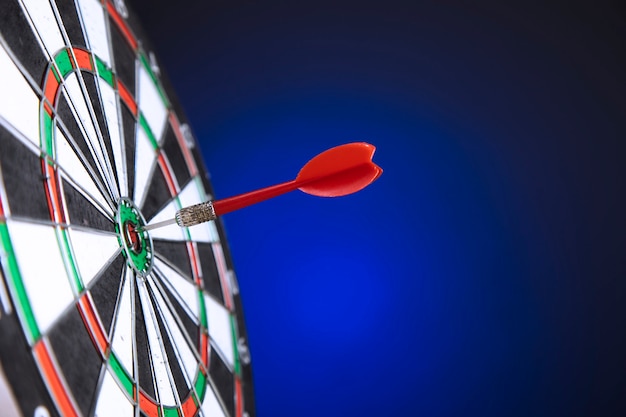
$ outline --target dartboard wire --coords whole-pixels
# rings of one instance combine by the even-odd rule
[[[133,281],[134,286],[133,287],[134,292],[133,295],[136,300],[139,295],[139,307],[134,303],[135,309],[135,314],[141,314],[144,318],[144,325],[147,337],[147,328],[144,311],[143,302],[141,299],[141,295],[138,288],[139,284],[135,274],[135,278]],[[159,394],[157,386],[155,372],[154,368],[150,362],[150,373],[152,380],[151,382],[154,389],[154,403],[158,408],[160,402],[159,398]],[[149,358],[153,357],[152,352],[152,347],[148,340],[146,345],[147,351],[147,355]],[[138,400],[141,408],[141,400],[142,390],[137,391],[139,399]],[[150,396],[144,393],[146,399],[150,402],[152,402]],[[139,386],[139,377],[137,377],[137,386]],[[137,363],[136,367],[138,371],[138,361],[134,361]],[[136,320],[135,323],[137,325]]]
[[[218,386],[209,373],[207,373],[206,376],[208,388],[212,390],[213,394],[225,416],[226,417],[230,417],[231,415],[218,390],[217,387]],[[205,417],[210,417],[209,415]]]
[[[74,153],[76,154],[105,199],[111,204],[111,212],[116,208],[109,196],[110,193],[100,180],[101,175],[97,175],[92,171],[91,164],[87,162],[82,152],[76,152],[79,150],[72,135],[59,117],[54,117],[56,125],[60,126],[74,149]],[[0,35],[0,40],[5,50],[15,66],[34,91],[41,103],[47,104],[55,116],[57,115],[56,108],[53,103],[49,102],[44,92],[39,84],[35,82],[8,46],[5,40]],[[14,127],[0,115],[0,121],[8,128],[13,131],[13,136],[29,148],[34,149],[40,154],[50,160],[54,161],[57,166],[59,165],[58,161],[43,148],[35,144],[30,140],[24,137],[23,133]],[[79,126],[83,135],[87,138],[82,122]],[[67,101],[72,105],[73,115],[78,121],[72,101]],[[52,63],[57,72],[59,71],[53,58]],[[91,198],[95,203],[96,199],[88,193],[85,193],[91,196]],[[90,141],[86,140],[87,144]],[[68,175],[69,179],[72,176]]]
[[[202,321],[200,317],[194,318],[195,312],[191,311],[191,307],[185,302],[185,298],[180,294],[174,284],[169,281],[169,279],[165,278],[165,274],[157,267],[153,264],[153,268],[159,275],[159,279],[172,294],[176,300],[187,314],[192,321],[198,326],[202,324]]]
[[[49,327],[47,331],[39,329],[39,335],[40,333],[39,341],[43,338],[48,336],[48,333],[52,331],[60,319],[70,312],[74,307],[80,310],[83,308],[80,304],[82,297],[86,296],[86,289],[78,294],[74,294],[74,297],[71,302],[62,309],[58,314],[57,318]],[[96,276],[93,281],[97,281],[105,270],[106,270],[106,266],[96,273]],[[96,333],[94,332],[89,324],[85,323],[86,330],[92,335]],[[107,262],[107,266],[111,264],[114,259],[121,254],[119,250],[111,259],[111,260]],[[98,324],[102,327],[102,324],[99,317],[96,315],[96,319],[98,320]],[[94,343],[96,349],[100,350],[100,347]],[[90,284],[93,286],[93,282]]]
[[[13,311],[11,302],[10,301],[7,288],[5,282],[6,279],[1,266],[0,269],[0,304],[2,305],[2,309],[6,315],[10,315]],[[3,316],[0,314],[0,318]],[[0,266],[2,265],[0,262]]]
[[[15,66],[19,71],[39,99],[40,102],[47,103],[55,116],[56,114],[56,106],[48,101],[39,83],[35,82],[19,60],[15,56],[0,33],[0,42]],[[108,196],[108,192],[101,182],[99,175],[95,175],[92,170],[91,164],[87,162],[82,152],[76,152],[80,149],[76,146],[72,135],[59,117],[55,117],[56,122],[65,135],[70,140],[75,152],[83,165],[87,169],[90,176],[106,200]],[[0,123],[4,125],[13,135],[17,139],[24,145],[43,157],[53,161],[57,166],[61,166],[56,159],[41,147],[41,143],[38,145],[26,138],[22,132],[13,126],[10,122],[0,115]],[[92,199],[94,203],[98,201],[81,186],[79,186],[81,190]],[[103,210],[102,206],[98,204],[101,211],[111,218],[111,211]],[[113,202],[109,199],[111,206],[111,210],[114,210]],[[73,181],[73,185],[79,185]]]
[[[108,369],[108,361],[102,361],[97,381],[94,390],[95,394],[93,398],[89,409],[88,416],[95,416],[96,409],[98,405],[99,395],[98,395],[101,391],[106,373]],[[115,380],[117,378],[112,378]]]
[[[111,318],[111,325],[107,337],[110,341],[113,340],[115,329],[117,315],[120,307],[120,299],[122,295],[122,291],[123,287],[126,277],[128,265],[124,263],[121,269],[121,273],[114,306],[113,315]],[[94,278],[94,279],[86,289],[90,291],[97,283],[101,276]],[[108,267],[113,263],[114,259],[106,266]]]
[[[29,344],[32,345],[34,340],[37,340],[40,333],[39,327],[34,318],[34,314],[30,300],[28,299],[17,261],[14,251],[11,237],[7,226],[6,219],[0,219],[0,266],[8,273],[9,277],[4,276],[7,282],[8,289],[16,303],[15,307],[17,315]],[[4,217],[5,215],[10,214],[10,210],[7,197],[5,193],[4,181],[2,175],[2,171],[0,168],[0,215]]]
[[[11,133],[13,137],[40,157],[53,162],[55,166],[61,170],[65,174],[64,179],[68,180],[73,186],[79,190],[88,201],[110,220],[113,221],[113,207],[107,208],[101,205],[94,196],[81,185],[74,181],[72,177],[57,160],[44,149],[31,141],[24,137],[23,133],[17,129],[0,114],[0,123]],[[94,176],[89,164],[85,165],[83,154],[77,148],[75,153],[79,159],[98,188],[102,191],[98,181],[98,176]],[[58,127],[67,134],[68,141],[72,141],[71,145],[75,146],[73,139],[66,130],[66,127],[61,123]],[[103,197],[107,198],[107,194],[103,194]],[[60,123],[60,119],[55,119]],[[111,200],[108,202],[112,204]]]
[[[130,283],[131,287],[131,332],[132,336],[131,338],[133,357],[133,383],[135,388],[134,409],[135,417],[140,417],[141,405],[140,406],[141,390],[139,376],[139,363],[137,359],[139,354],[137,344],[136,313],[137,315],[136,296],[136,274],[131,271],[130,277],[132,278]],[[125,268],[129,268],[127,264]]]
[[[49,51],[43,40],[42,36],[31,15],[29,10],[23,0],[19,0],[25,15],[28,19],[42,49],[48,55],[50,64],[57,72],[58,74],[62,74],[54,58],[59,51],[53,53]],[[94,123],[94,129],[97,130],[96,135],[101,135],[97,121],[93,112],[90,101],[88,99],[88,93],[85,97],[85,87],[80,71],[76,71],[78,80],[82,91],[83,99],[88,108],[92,123]],[[59,20],[58,11],[55,4],[49,2],[53,13],[55,14],[56,26],[63,39],[65,49],[72,49],[71,44],[64,30],[63,25],[59,25]],[[74,115],[79,124],[83,129],[87,145],[92,149],[96,163],[102,162],[96,153],[93,149],[93,145],[89,139],[82,121],[77,115],[77,111],[72,100],[67,101],[73,109]],[[106,178],[106,174],[103,167],[98,164],[98,167],[104,179],[110,182],[110,179]],[[63,83],[63,87],[66,91],[65,83]],[[115,195],[109,190],[110,195]]]
[[[172,315],[180,332],[186,340],[185,342],[194,356],[196,368],[193,375],[184,373],[186,383],[189,390],[189,394],[181,405],[186,416],[190,412],[195,416],[202,404],[206,391],[206,376],[208,373],[208,360],[209,356],[208,351],[209,348],[207,330],[202,326],[198,327],[199,346],[203,351],[200,356],[197,352],[194,342],[190,340],[185,328],[181,323],[180,319],[170,302],[169,298],[165,294],[162,287],[159,285],[159,281],[155,279],[153,282],[157,292],[163,300],[164,303],[168,303],[167,309]],[[178,348],[178,344],[172,344],[175,349],[179,364],[183,362],[182,356]],[[160,312],[164,323],[168,323],[164,313]],[[168,325],[166,330],[171,332]],[[169,338],[173,340],[171,333]],[[181,370],[185,369],[184,365]]]
[[[129,296],[131,299],[131,309],[132,311],[133,289],[134,274],[128,265],[125,265],[122,271],[120,283],[118,289],[118,293],[115,307],[113,315],[111,319],[111,326],[108,337],[110,341],[110,355],[114,354],[113,343],[115,337],[115,333],[118,329],[119,320],[124,320],[127,318],[119,316],[122,304],[123,291],[126,284],[129,285]],[[128,372],[133,372],[132,376],[136,375],[133,369],[124,369]],[[124,364],[122,365],[126,368]]]
[[[149,322],[152,326],[152,330],[156,332],[158,346],[171,390],[174,401],[176,407],[180,408],[181,404],[173,377],[171,373],[168,356],[162,341],[162,336],[155,313],[152,302],[152,298],[150,295],[144,280],[137,280],[138,289],[146,324],[146,329],[147,331]],[[163,407],[159,385],[153,372],[153,382],[155,385],[155,392],[160,406]],[[150,333],[148,330],[148,346],[152,347],[152,343],[150,341]],[[147,309],[148,317],[146,317],[146,311]],[[152,360],[155,355],[151,355]]]
[[[88,332],[96,350],[100,353],[101,358],[105,358],[110,344],[94,303],[90,293],[85,291],[78,299],[76,306],[78,310],[86,330]]]
[[[131,319],[131,331],[133,331],[131,340],[132,348],[132,360],[134,369],[128,370],[118,357],[113,347],[115,333],[119,319],[128,319],[123,317],[119,317],[121,305],[121,298],[123,295],[123,289],[125,284],[129,285],[129,294],[131,305],[131,311],[133,311],[134,295],[134,273],[126,264],[122,269],[120,283],[118,289],[118,293],[114,310],[114,314],[111,320],[111,328],[108,335],[109,343],[105,358],[105,363],[110,366],[113,378],[129,400],[135,404],[135,400],[133,397],[133,390],[124,384],[124,379],[132,387],[137,386],[136,379],[137,372],[136,369],[136,354],[134,328],[134,315]],[[117,370],[124,374],[120,375]]]
[[[167,320],[166,313],[160,303],[164,303],[167,311],[172,312],[172,307],[168,305],[168,301],[166,300],[164,295],[154,282],[156,280],[152,277],[154,279],[147,280],[148,284],[148,289],[151,294],[154,301],[155,310],[161,318],[167,336],[172,343],[172,347],[188,388],[192,389],[193,385],[190,377],[187,372],[183,362],[182,354],[179,345],[173,342],[175,339]],[[177,319],[177,317],[174,317],[178,329],[185,339],[186,344],[190,347],[196,361],[196,365],[201,365],[201,359],[194,347],[184,327]]]
[[[79,116],[75,103],[71,99],[64,85],[62,92],[78,125],[93,158],[100,175],[95,175],[90,163],[88,163],[76,143],[76,141],[70,133],[66,126],[65,128],[66,138],[70,141],[75,154],[78,156],[105,199],[111,205],[111,209],[115,210],[116,206],[114,202],[114,197],[106,183],[107,179],[103,174],[102,168],[100,165],[99,157],[94,150],[86,130],[84,123]],[[55,106],[53,108],[53,113],[56,117],[54,117],[54,122],[57,126],[59,122],[63,123],[62,118],[58,117],[58,113]],[[75,71],[77,74],[81,71]]]
[[[120,184],[120,194],[122,194],[122,180],[125,184],[126,195],[121,196],[123,197],[130,197],[130,190],[132,186],[129,182],[127,160],[125,141],[126,139],[125,132],[121,122],[118,127],[120,133],[121,147],[121,161],[122,173],[118,172],[118,181]],[[104,21],[106,36],[108,45],[113,49],[113,41],[111,35],[110,19],[105,18]],[[115,88],[116,96],[116,108],[118,121],[122,121],[122,108],[121,99],[119,95],[119,91]],[[109,58],[112,69],[117,73],[117,68],[115,58],[115,54],[111,53]],[[104,4],[104,2],[99,2],[104,10],[104,15],[108,16],[107,8]],[[79,14],[79,18],[82,23],[82,14]],[[123,178],[119,178],[122,176],[123,174]]]
[[[66,228],[64,229],[70,228],[86,232],[95,233],[101,234],[109,236],[117,236],[117,233],[113,231],[108,231],[89,227],[78,224],[73,224],[33,218],[16,215],[8,214],[10,215],[4,214],[6,215],[0,216],[0,221],[3,221],[5,219],[38,225],[55,227]]]
[[[143,208],[143,204],[149,190],[149,186],[148,185],[151,181],[152,177],[156,174],[156,170],[158,166],[158,160],[156,154],[152,161],[149,174],[146,182],[146,186],[141,196],[136,195],[137,189],[135,189],[137,184],[132,184],[133,192],[133,198],[136,203],[141,210]],[[140,129],[142,127],[137,124],[137,129]],[[135,177],[135,183],[137,181]],[[136,164],[136,157],[135,162]]]
[[[129,189],[126,159],[125,138],[125,133],[121,123],[122,117],[119,93],[115,86],[115,81],[108,83],[114,88],[116,97],[115,105],[117,114],[118,126],[113,127],[119,132],[119,151],[120,153],[119,158],[116,158],[116,151],[113,145],[113,140],[111,137],[111,144],[114,156],[115,171],[117,172],[117,181],[121,197],[130,197],[128,190]],[[112,50],[114,44],[111,37],[110,21],[108,18],[108,12],[102,1],[98,0],[98,5],[102,10],[103,16],[104,34],[106,38],[106,43],[109,54],[108,58],[111,69],[115,69],[115,55]],[[84,20],[82,10],[76,12],[82,28],[87,26]],[[102,105],[102,95],[100,83],[96,83],[99,93]],[[105,122],[109,131],[113,131],[109,125],[110,121],[108,118],[105,118]],[[85,30],[85,40],[88,45],[91,41]],[[105,66],[109,66],[104,62]],[[94,52],[94,57],[97,57]]]
[[[115,261],[122,253],[122,247],[115,251],[111,257],[107,260],[94,276],[92,280],[90,281],[88,285],[84,285],[83,293],[92,289],[97,283],[104,273]]]
[[[146,280],[148,284],[147,289],[151,296],[155,310],[160,317],[165,331],[171,344],[180,370],[185,380],[186,387],[189,391],[184,400],[180,399],[177,408],[187,411],[195,409],[194,414],[198,407],[193,401],[201,402],[203,398],[202,394],[206,388],[205,384],[199,384],[202,393],[198,393],[194,381],[201,380],[208,373],[208,369],[204,365],[202,359],[195,355],[195,349],[186,332],[185,328],[179,323],[174,324],[186,340],[185,343],[191,348],[191,352],[194,356],[194,365],[195,369],[191,370],[193,375],[188,374],[187,369],[184,364],[184,360],[178,343],[174,343],[175,339],[169,324],[165,311],[171,311],[169,306],[163,311],[162,303],[167,303],[166,298],[159,289],[155,287],[156,282],[153,276]],[[171,410],[173,407],[163,407]],[[203,331],[200,327],[198,330]],[[168,367],[168,370],[172,368]]]
[[[233,354],[233,364],[228,363],[227,356],[217,344],[212,337],[208,339],[212,349],[216,351],[222,360],[222,361],[230,373],[236,378],[237,374],[235,367],[236,358]],[[236,340],[233,340],[233,346],[236,342]]]
[[[101,181],[100,176],[96,174],[84,155],[67,127],[64,123],[61,118],[55,116],[56,124],[65,136],[71,146],[74,153],[79,159],[85,169],[102,195],[109,204],[109,211],[104,212],[109,219],[113,221],[113,214],[116,209],[116,205],[112,199],[107,189]],[[91,193],[75,181],[70,173],[60,164],[58,160],[42,149],[41,150],[42,154],[48,159],[54,161],[55,165],[61,168],[62,171],[66,174],[65,179],[69,180],[73,185],[77,186],[93,205],[98,206],[99,210],[103,212],[103,207]],[[56,108],[52,111],[56,114]]]
[[[87,89],[81,71],[75,71],[77,75],[83,97],[88,107],[88,110],[97,135],[98,144],[102,153],[103,161],[105,165],[107,177],[104,178],[109,181],[107,185],[110,187],[111,194],[115,201],[119,200],[119,186],[115,180],[115,176],[109,158],[108,150],[104,144],[104,137],[102,133],[90,98],[98,100],[102,106],[99,84],[96,82],[96,86],[98,97],[91,98]],[[64,41],[69,46],[68,50],[74,62],[78,62],[75,55],[74,50],[71,46],[72,45],[54,0],[49,1],[51,6]],[[88,35],[85,37],[86,44],[90,43]],[[82,19],[82,13],[77,11],[79,16],[79,19]]]
[[[195,348],[194,344],[190,339],[186,331],[179,318],[159,284],[157,279],[149,281],[152,293],[154,294],[155,304],[160,315],[166,332],[170,340],[173,341],[174,337],[168,321],[159,301],[159,297],[163,300],[162,302],[166,304],[167,310],[172,316],[176,322],[178,329],[185,339],[185,342],[194,356],[196,368],[193,375],[188,374],[186,367],[183,365],[184,361],[180,347],[178,343],[171,343],[178,362],[186,383],[189,390],[189,396],[187,396],[185,402],[181,401],[181,408],[184,408],[186,404],[196,400],[200,402],[202,397],[196,388],[194,382],[200,374],[206,375],[209,371]],[[203,328],[198,328],[199,333],[203,331]],[[205,387],[200,387],[204,392]],[[205,335],[201,334],[198,336],[202,337]]]
[[[76,69],[67,75],[62,84],[67,101],[70,105],[75,119],[79,124],[87,145],[90,149],[102,177],[105,181],[106,191],[104,195],[109,195],[115,200],[119,199],[119,194],[116,194],[116,185],[111,169],[107,151],[103,144],[103,137],[90,98],[100,100],[100,95],[98,90],[98,97],[90,97],[88,92],[80,69]],[[69,92],[66,81],[75,72],[83,100],[86,105],[89,116],[98,140],[98,147],[101,153],[99,155],[88,134],[83,120],[79,116],[73,96]],[[50,1],[51,8],[55,16],[56,22],[67,48],[65,49],[70,56],[73,62],[79,62],[63,25],[58,10],[54,1]],[[52,61],[56,70],[59,71],[55,58],[57,53],[53,56],[47,51],[53,58]]]
[[[197,146],[194,139],[188,143],[183,133],[180,122],[173,110],[170,110],[168,118],[183,154],[188,168],[192,177],[196,177],[198,174],[198,168],[195,162],[191,153],[191,148]],[[203,197],[206,197],[205,193],[203,192]]]
[[[172,172],[171,166],[167,157],[160,147],[159,143],[162,138],[157,138],[152,131],[141,111],[138,111],[138,127],[143,129],[151,144],[154,155],[150,172],[146,180],[146,186],[141,196],[137,196],[135,188],[133,195],[139,207],[143,207],[149,188],[150,181],[156,173],[157,166],[159,166],[165,178],[169,190],[179,209],[182,208],[178,196],[180,192],[180,188],[175,177],[171,174]],[[140,96],[140,83],[136,81],[136,95]],[[144,65],[136,60],[136,72],[137,66]]]
[[[220,241],[211,243],[215,262],[218,269],[218,275],[221,283],[224,300],[224,305],[231,314],[234,310],[234,302],[228,277],[228,272],[229,270],[227,266],[224,252]]]
[[[156,274],[154,272],[152,284],[163,299],[168,310],[175,320],[177,325],[182,332],[189,347],[190,346],[197,360],[199,365],[204,366],[201,353],[197,349],[195,344],[186,330],[181,318],[176,311],[171,301],[167,295],[163,287],[162,278]],[[200,323],[193,323],[198,326],[198,330],[201,331]]]
[[[84,122],[78,113],[77,104],[74,102],[75,98],[70,94],[65,81],[63,84],[62,91],[71,110],[78,127],[79,127],[82,134],[95,162],[101,178],[104,180],[104,190],[103,194],[109,201],[113,201],[115,194],[111,192],[110,179],[107,178],[105,174],[105,168],[102,167],[102,160],[106,160],[106,157],[99,155],[91,140],[89,139],[90,137],[87,133],[87,129]],[[81,71],[74,71],[80,84],[82,79],[79,75]],[[89,102],[83,94],[82,98],[85,103]],[[54,121],[57,121],[61,118],[56,117]],[[93,126],[95,131],[97,123]],[[71,73],[68,78],[72,75]],[[90,103],[88,108],[91,106]]]
[[[34,80],[29,72],[24,68],[23,64],[19,61],[0,32],[0,47],[1,45],[15,66],[16,66],[31,88],[40,99],[46,96],[41,88],[40,82]]]
[[[164,254],[157,250],[153,249],[154,256],[158,258],[160,262],[163,262],[167,266],[176,272],[184,278],[191,283],[198,285],[188,274],[182,271],[179,267],[175,265],[170,261],[167,258]],[[153,269],[154,267],[161,275],[162,272],[157,266],[153,265]],[[186,241],[169,241],[171,242],[182,243],[186,243]],[[165,240],[159,239],[152,239],[158,241],[163,241]]]
[[[192,264],[191,267],[193,278],[194,281],[201,290],[204,291],[204,285],[203,274],[202,269],[200,263],[200,258],[196,241],[191,240],[186,242],[187,250],[190,255]]]

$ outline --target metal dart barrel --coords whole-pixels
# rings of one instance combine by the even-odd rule
[[[212,201],[208,201],[180,209],[175,216],[175,220],[178,225],[182,227],[187,227],[210,221],[217,219]]]

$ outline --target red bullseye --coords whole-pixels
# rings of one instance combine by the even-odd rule
[[[142,249],[142,242],[139,236],[137,229],[137,225],[130,221],[124,222],[124,235],[127,245],[132,251],[136,253],[140,253]]]

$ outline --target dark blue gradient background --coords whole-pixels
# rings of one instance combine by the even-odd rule
[[[297,192],[224,217],[244,301],[253,361],[257,410],[259,416],[626,416],[626,263],[625,259],[626,19],[621,3],[588,2],[588,6],[505,5],[500,3],[389,1],[196,1],[156,2],[133,0],[170,76],[203,149],[218,198],[293,178],[303,163],[325,148],[352,141],[369,141],[378,147],[374,160],[386,171],[376,183],[358,194],[340,199],[318,199]]]

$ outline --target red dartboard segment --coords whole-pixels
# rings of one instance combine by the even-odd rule
[[[179,194],[179,190],[178,185],[174,179],[172,175],[170,166],[166,156],[161,152],[159,152],[158,159],[158,163],[164,175],[170,193],[173,197]]]
[[[5,219],[5,214],[3,205],[2,198],[0,198],[0,220],[4,221]]]
[[[43,102],[44,110],[46,113],[50,118],[53,116],[53,112],[52,108],[49,103],[47,99],[44,99]]]
[[[194,394],[192,392],[183,403],[181,406],[181,410],[183,414],[182,417],[190,417],[195,416],[198,410],[198,404]]]
[[[232,294],[230,288],[230,283],[228,279],[228,270],[226,262],[221,244],[219,242],[215,243],[212,243],[212,247],[215,259],[218,269],[218,273],[220,280],[223,293],[225,307],[230,311],[234,310],[233,309],[233,303]]]
[[[193,280],[201,289],[203,285],[201,270],[199,266],[199,256],[197,252],[197,245],[191,241],[187,241],[186,244],[188,253],[191,259],[191,264],[192,270]]]
[[[178,119],[174,113],[170,111],[169,120],[184,156],[185,161],[192,177],[197,175],[198,173],[197,167],[190,150],[186,143],[184,136],[181,130],[180,124]]]
[[[89,296],[89,293],[85,293],[79,300],[78,309],[86,328],[91,337],[94,344],[98,349],[103,358],[107,357],[109,344],[105,332],[95,311],[92,300]]]
[[[119,14],[111,1],[107,1],[106,4],[108,13],[122,32],[132,49],[136,51],[139,44],[124,20]]]
[[[52,359],[44,340],[42,339],[35,344],[33,348],[33,352],[36,360],[43,371],[43,375],[47,383],[55,402],[64,415],[68,417],[79,417],[76,407],[68,395],[67,390]]]
[[[136,102],[130,93],[127,87],[118,79],[116,79],[117,83],[118,92],[123,102],[128,108],[136,119],[138,115],[138,107]]]
[[[235,399],[236,403],[235,407],[236,417],[242,417],[243,415],[243,397],[240,378],[237,376],[235,379]]]
[[[61,51],[56,55],[54,63],[49,66],[44,80],[44,96],[50,104],[55,105],[60,89],[62,78],[58,75],[57,68],[65,63],[66,72],[71,70],[68,65],[70,64],[74,70],[80,70],[93,71],[94,68],[90,53],[84,49],[75,47],[73,48],[65,49]],[[68,74],[62,72],[65,78]],[[51,111],[49,114],[52,115]]]
[[[50,218],[53,222],[62,224],[66,223],[62,202],[60,198],[60,192],[58,184],[58,174],[54,165],[52,165],[44,158],[42,158],[41,163],[44,176],[44,186],[49,208]]]
[[[200,341],[200,346],[202,363],[205,367],[207,370],[209,366],[209,353],[210,345],[208,341],[208,336],[205,332],[201,330]]]
[[[56,102],[56,97],[59,89],[60,83],[55,73],[54,67],[50,66],[45,78],[44,94],[48,102],[54,105]]]
[[[149,417],[160,417],[159,406],[147,396],[140,389],[139,394],[139,405],[142,411]]]
[[[73,63],[75,68],[84,70],[93,71],[93,63],[91,58],[91,54],[88,51],[81,48],[72,48],[74,58],[77,61]]]

